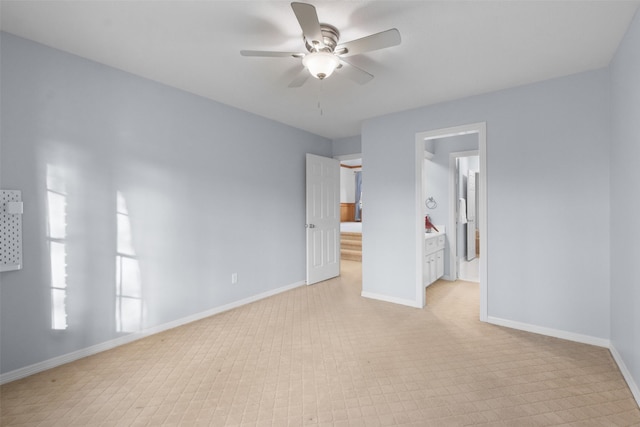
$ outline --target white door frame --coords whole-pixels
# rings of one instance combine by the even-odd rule
[[[423,196],[423,168],[425,153],[425,141],[427,140],[474,133],[478,133],[478,145],[480,168],[479,181],[479,226],[481,238],[480,243],[480,251],[482,255],[479,262],[480,288],[480,320],[486,322],[488,318],[488,270],[487,219],[487,149],[486,122],[479,122],[470,124],[416,133],[415,142],[415,178],[416,182],[415,201],[415,206],[416,266],[416,302],[419,307],[425,307],[425,290],[423,280],[424,237]]]

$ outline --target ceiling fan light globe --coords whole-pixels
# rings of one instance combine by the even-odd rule
[[[332,53],[320,51],[321,52],[314,52],[310,53],[303,58],[303,64],[309,71],[312,76],[321,80],[330,76],[339,65],[339,59]]]

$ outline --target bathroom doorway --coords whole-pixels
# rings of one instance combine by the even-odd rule
[[[477,206],[477,213],[473,216],[480,239],[477,251],[483,255],[477,259],[480,296],[480,321],[487,321],[488,290],[487,269],[488,252],[487,247],[487,205],[486,200],[487,188],[486,147],[486,123],[477,123],[462,126],[416,133],[416,277],[416,301],[423,306],[426,304],[423,279],[425,245],[425,216],[428,209],[426,202],[432,197],[442,208],[438,215],[433,215],[434,224],[445,222],[447,237],[445,251],[445,279],[454,280],[459,277],[458,248],[458,236],[456,218],[460,223],[460,197],[455,196],[461,193],[456,190],[455,170],[456,158],[465,156],[453,156],[453,167],[451,167],[451,154],[472,151],[478,156],[478,173],[473,175],[477,197],[474,197],[474,202]],[[448,191],[440,189],[430,194],[424,183],[425,157],[435,156],[433,145],[437,144],[437,140],[459,136],[457,144],[462,144],[465,136],[476,143],[474,151],[463,145],[455,146],[449,145],[449,167],[443,165],[444,173],[449,175]],[[470,238],[476,233],[470,233],[469,239],[475,244],[475,239]],[[449,143],[456,142],[452,139]],[[455,213],[459,213],[457,219]]]
[[[479,171],[478,134],[465,134],[425,141],[425,151],[423,187],[424,213],[437,228],[445,232],[446,241],[444,259],[443,279],[453,281],[458,279],[479,282],[479,272],[476,245],[478,216],[477,211],[478,202],[477,195],[476,175]]]

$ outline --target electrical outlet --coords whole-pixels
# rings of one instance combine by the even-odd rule
[[[236,284],[238,280],[238,276],[237,273],[232,273],[231,278],[231,282],[232,284]]]

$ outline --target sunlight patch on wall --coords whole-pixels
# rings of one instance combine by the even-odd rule
[[[121,192],[117,192],[117,207],[116,211],[117,229],[116,272],[116,311],[115,315],[117,332],[134,332],[142,329],[143,308],[141,277],[139,263],[134,249],[131,222],[125,199]]]
[[[66,187],[62,168],[51,165],[47,165],[46,183],[47,187],[47,238],[49,245],[49,252],[51,280],[50,286],[51,296],[51,327],[55,330],[67,330],[67,312],[66,308],[67,286],[66,232],[67,200]]]

